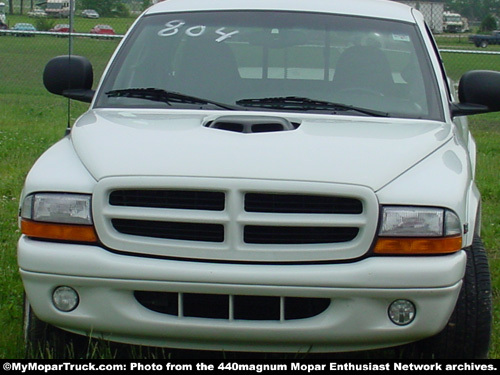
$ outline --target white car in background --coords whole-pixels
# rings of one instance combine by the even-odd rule
[[[33,10],[28,12],[27,14],[29,17],[38,18],[43,17],[47,17],[47,15],[45,11],[43,9],[39,8],[34,8]]]
[[[81,16],[84,18],[97,19],[99,18],[99,16],[98,12],[92,9],[86,9],[81,12]]]
[[[94,91],[91,63],[81,56],[58,57],[47,64],[43,79],[49,92],[90,103],[90,109],[77,120],[69,134],[51,148],[36,163],[25,181],[20,210],[19,268],[26,293],[25,330],[28,346],[65,342],[81,334],[129,344],[226,351],[321,353],[402,347],[401,355],[428,358],[486,358],[491,330],[491,291],[487,258],[480,237],[481,196],[475,184],[476,146],[467,126],[466,115],[500,110],[500,72],[470,71],[461,80],[457,99],[445,74],[437,48],[420,12],[397,2],[370,0],[322,1],[169,0],[151,7],[132,26]]]

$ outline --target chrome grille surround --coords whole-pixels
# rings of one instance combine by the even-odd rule
[[[227,261],[262,262],[299,262],[347,260],[361,257],[369,250],[376,232],[378,216],[378,202],[373,191],[367,187],[327,183],[268,180],[190,177],[160,177],[139,176],[135,177],[111,177],[103,179],[97,184],[93,197],[93,214],[97,232],[102,243],[110,249],[137,254],[188,259]],[[217,202],[217,209],[205,208],[197,203],[181,204],[116,204],[116,200],[110,199],[118,191],[122,194],[132,190],[136,194],[140,190],[147,191],[148,203],[156,190],[162,198],[166,190],[174,193],[170,196],[199,196],[213,196],[224,199],[224,203]],[[250,212],[245,210],[245,196],[263,196],[265,202],[277,197],[276,208],[257,209]],[[314,209],[302,208],[310,203],[317,206],[326,203],[340,208]],[[301,201],[289,212],[283,208],[290,199]],[[274,241],[267,241],[276,231],[281,238]],[[245,233],[251,231],[253,240],[245,242]],[[154,226],[156,235],[148,235],[149,225]],[[297,235],[297,239],[287,239],[288,232]],[[178,229],[186,230],[187,235],[177,233]],[[144,229],[134,227],[134,223],[140,223]],[[326,232],[316,239],[316,234]],[[200,236],[195,235],[200,230]]]

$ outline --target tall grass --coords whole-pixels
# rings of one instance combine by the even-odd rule
[[[67,101],[46,93],[41,82],[43,66],[51,57],[67,53],[67,40],[58,38],[38,36],[34,38],[1,37],[0,60],[0,76],[2,80],[0,86],[0,267],[1,271],[0,306],[0,358],[24,358],[22,330],[22,305],[23,287],[17,270],[16,251],[16,242],[19,236],[17,224],[18,200],[25,176],[32,164],[41,153],[63,136],[67,123]],[[500,114],[487,114],[471,118],[471,129],[478,146],[477,182],[483,196],[483,218],[482,235],[489,255],[493,284],[494,310],[494,330],[490,358],[500,358],[500,184],[499,176],[500,166]],[[96,76],[100,75],[118,41],[102,41],[80,38],[75,45],[75,53],[88,56],[95,68]],[[500,70],[500,57],[495,56],[478,63],[477,56],[443,54],[447,70],[455,79],[466,70],[481,68]],[[72,120],[87,107],[83,103],[74,103]],[[115,355],[108,351],[94,350],[90,355],[94,357],[107,357]]]

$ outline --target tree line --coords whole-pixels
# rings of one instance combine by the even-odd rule
[[[490,16],[500,16],[500,0],[445,0],[445,4],[449,10],[459,13],[463,16],[471,20],[481,21]]]

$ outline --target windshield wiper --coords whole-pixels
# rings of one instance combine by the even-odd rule
[[[175,103],[205,105],[210,104],[228,110],[239,110],[243,109],[240,107],[205,99],[187,95],[181,93],[154,88],[131,88],[125,89],[114,90],[106,92],[107,97],[116,97],[133,98],[149,100],[159,102],[163,102],[168,104]]]
[[[290,97],[276,97],[266,98],[244,99],[236,101],[236,104],[247,107],[258,107],[272,109],[304,110],[316,110],[339,111],[348,111],[350,110],[365,114],[372,116],[383,117],[388,117],[389,113],[345,104],[311,99],[309,98],[289,96]]]

